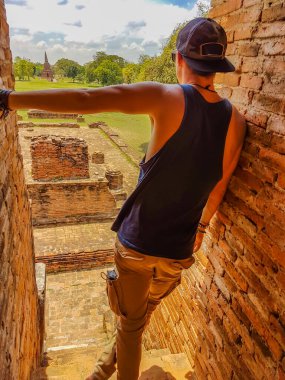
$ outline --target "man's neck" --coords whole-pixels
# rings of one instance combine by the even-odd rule
[[[178,81],[182,84],[193,84],[195,83],[200,85],[203,87],[209,86],[208,87],[208,88],[214,90],[214,86],[213,79],[214,81],[214,76],[208,77],[204,77],[187,72],[184,72],[182,75],[181,81]]]

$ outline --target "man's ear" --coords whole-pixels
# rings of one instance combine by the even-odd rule
[[[182,64],[183,58],[183,57],[180,52],[177,51],[176,56],[177,54],[177,62],[180,66]]]

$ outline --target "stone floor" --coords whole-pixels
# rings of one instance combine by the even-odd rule
[[[32,380],[84,380],[92,372],[96,361],[100,354],[101,350],[94,346],[92,347],[75,349],[48,353],[47,358],[47,366],[42,368],[37,371]],[[183,380],[187,379],[196,380],[193,373],[193,370],[185,354],[170,354],[168,349],[161,350],[143,351],[142,359],[140,369],[140,375],[139,380]],[[116,380],[116,373],[109,379]]]
[[[106,272],[106,266],[96,269],[50,274],[47,275],[46,291],[46,308],[45,312],[46,326],[46,338],[45,349],[46,351],[62,349],[72,347],[79,347],[87,345],[96,345],[99,347],[105,344],[114,324],[113,315],[109,307],[106,292],[106,285],[105,281],[101,276],[101,272]]]
[[[96,223],[57,226],[41,228],[33,228],[36,257],[37,256],[42,256],[52,254],[86,252],[91,252],[100,249],[109,249],[113,248],[116,233],[110,230],[112,222],[98,222]]]

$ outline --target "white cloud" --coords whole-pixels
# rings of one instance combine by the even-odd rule
[[[40,41],[36,44],[37,47],[42,48],[47,48],[47,44],[46,41],[42,41],[44,40]]]
[[[39,60],[43,53],[41,46],[45,42],[50,62],[54,63],[58,59],[59,45],[66,50],[61,50],[68,58],[76,60],[81,63],[91,60],[96,51],[104,49],[108,53],[118,54],[129,60],[137,60],[140,54],[154,54],[158,53],[163,40],[169,36],[177,24],[195,17],[197,10],[196,6],[191,10],[169,4],[157,3],[150,0],[81,0],[77,0],[61,1],[64,5],[58,5],[59,0],[26,0],[27,6],[22,6],[20,13],[17,6],[6,4],[7,17],[11,30],[11,45],[13,56],[19,55],[24,49],[23,43],[26,43],[25,56],[30,56],[31,60]],[[17,28],[20,32],[29,29],[29,35],[17,34]]]

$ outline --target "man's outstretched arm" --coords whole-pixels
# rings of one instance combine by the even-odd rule
[[[94,89],[57,89],[22,92],[13,92],[9,95],[8,102],[8,106],[11,110],[30,109],[37,109],[55,112],[60,112],[86,114],[105,112],[119,112],[131,114],[146,114],[153,115],[157,114],[163,95],[166,91],[167,86],[154,82],[144,82],[135,84],[110,86]]]

